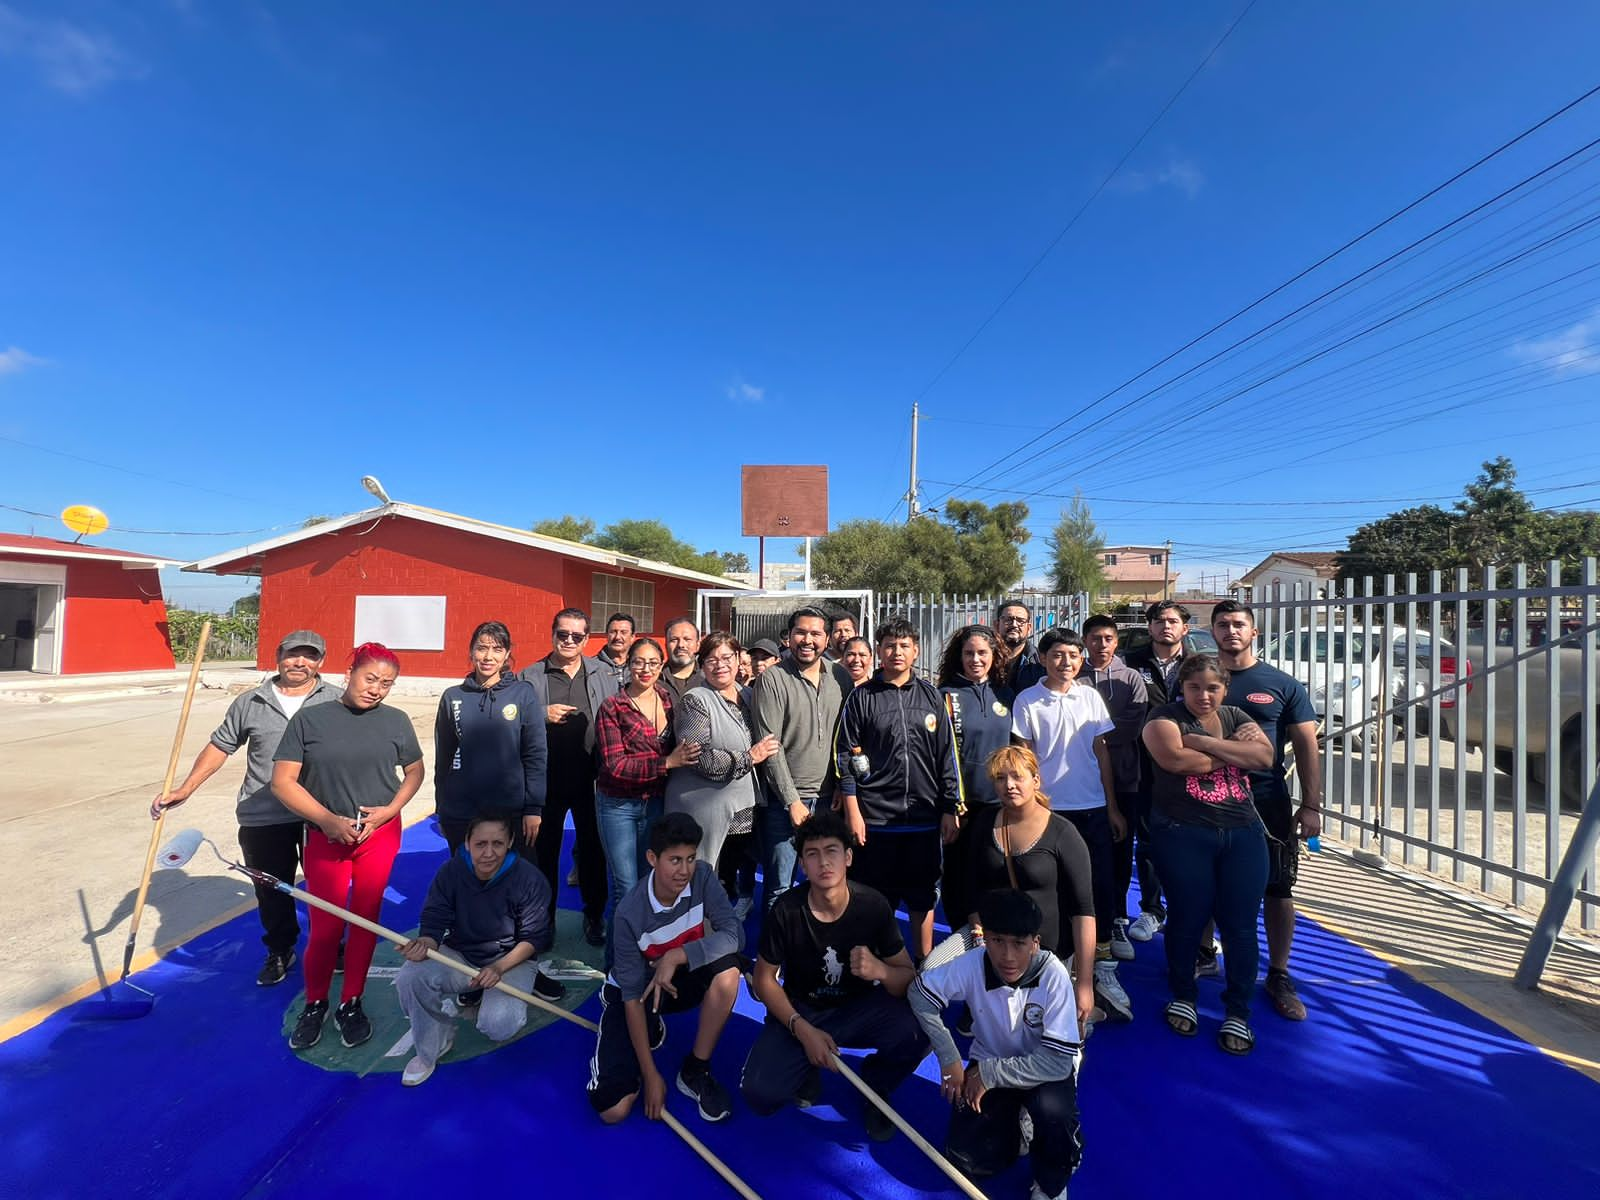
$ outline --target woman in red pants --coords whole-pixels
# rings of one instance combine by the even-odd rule
[[[278,800],[307,823],[303,857],[304,878],[309,892],[375,922],[401,840],[400,813],[425,778],[422,753],[409,716],[382,703],[399,675],[399,663],[392,651],[377,643],[365,643],[355,649],[340,702],[304,708],[289,721],[275,756],[272,789]],[[320,1041],[341,936],[347,923],[314,907],[304,959],[306,1005],[288,1042],[293,1050],[306,1050]],[[360,1002],[377,939],[370,932],[349,927],[341,1001],[333,1017],[345,1047],[357,1046],[371,1038],[372,1028]]]

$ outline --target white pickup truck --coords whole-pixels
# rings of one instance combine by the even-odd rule
[[[1369,633],[1363,629],[1321,628],[1272,638],[1262,658],[1297,678],[1308,689],[1314,707],[1331,733],[1337,731],[1347,721],[1363,720],[1379,711],[1383,685],[1382,647],[1389,647],[1388,686],[1389,708],[1408,698],[1419,699],[1435,687],[1453,683],[1457,671],[1456,650],[1451,643],[1420,629],[1410,641],[1404,628],[1377,628]],[[1430,709],[1426,703],[1416,705],[1416,729],[1426,732]],[[1441,697],[1441,715],[1456,701],[1452,692]],[[1355,731],[1356,740],[1364,741],[1372,726],[1369,722]],[[1403,729],[1404,716],[1397,713],[1389,728]]]

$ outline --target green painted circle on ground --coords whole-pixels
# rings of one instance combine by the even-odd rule
[[[325,1070],[363,1075],[376,1072],[400,1072],[412,1056],[409,1023],[400,1008],[392,982],[403,962],[396,945],[380,938],[363,998],[363,1008],[374,1029],[370,1041],[350,1049],[342,1045],[331,1011],[337,1002],[341,976],[335,975],[329,1013],[320,1042],[297,1056]],[[529,1005],[524,1026],[511,1040],[497,1044],[479,1033],[474,1022],[475,1010],[458,1020],[453,1048],[440,1062],[445,1063],[472,1058],[510,1044],[560,1019],[541,1009]],[[591,947],[582,936],[582,914],[559,909],[556,915],[557,937],[553,949],[542,958],[553,966],[583,966],[604,970],[603,948]],[[573,1011],[599,989],[599,979],[563,980],[567,995],[559,1007]],[[306,1002],[302,991],[286,1013],[281,1032],[286,1042]]]

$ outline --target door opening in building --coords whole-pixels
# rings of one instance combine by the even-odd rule
[[[56,615],[61,589],[55,585],[0,582],[0,671],[35,671],[49,673],[56,671],[54,638]]]

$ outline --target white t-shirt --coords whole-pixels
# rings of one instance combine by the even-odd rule
[[[970,1060],[1003,1059],[1035,1054],[1044,1048],[1076,1056],[1080,1045],[1073,980],[1060,959],[1048,952],[1040,954],[1016,985],[1005,985],[989,966],[985,950],[976,947],[947,964],[922,972],[917,982],[942,1008],[963,1000],[971,1014],[973,1035],[969,1056]]]
[[[1040,763],[1041,785],[1055,811],[1083,811],[1107,805],[1098,760],[1093,749],[1094,737],[1111,733],[1115,725],[1097,688],[1075,683],[1066,692],[1054,692],[1040,682],[1024,690],[1013,703],[1013,735],[1029,741]]]
[[[309,693],[297,695],[287,695],[274,684],[273,691],[275,699],[287,718],[293,718],[308,697]]]

